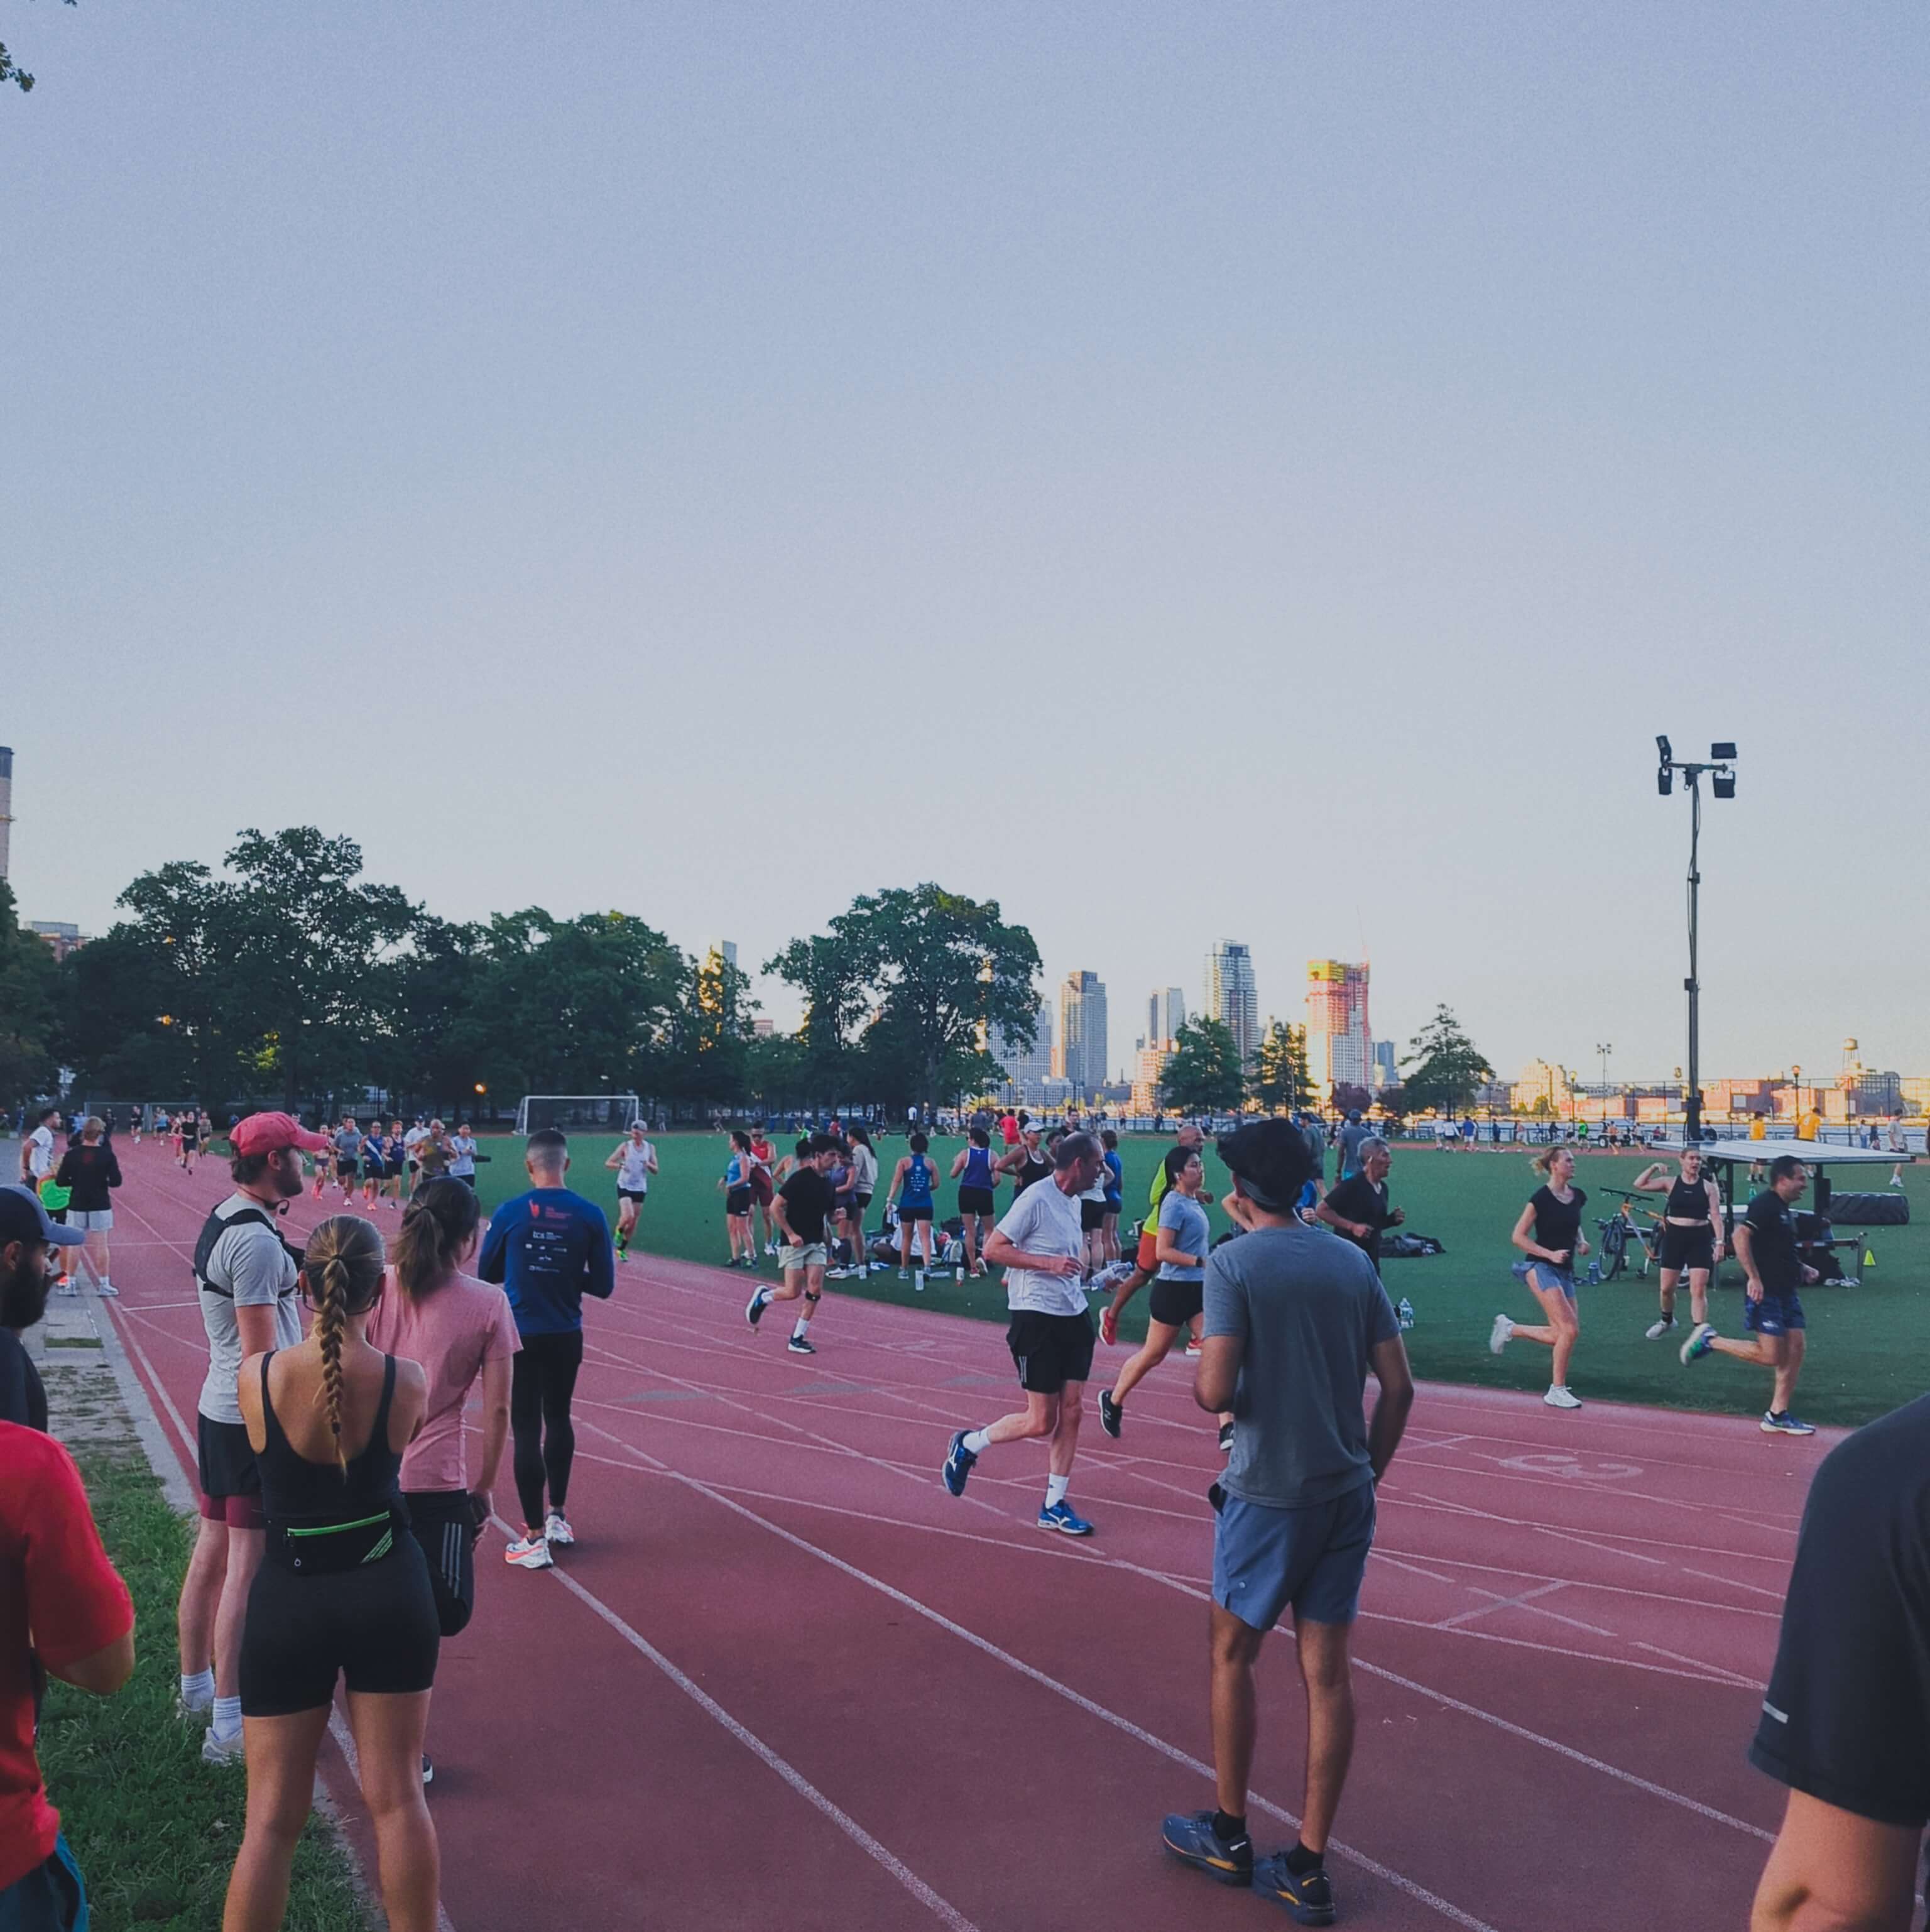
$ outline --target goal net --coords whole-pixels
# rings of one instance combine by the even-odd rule
[[[544,1129],[557,1128],[565,1132],[608,1129],[622,1132],[641,1116],[640,1100],[634,1093],[581,1096],[527,1095],[519,1101],[515,1124],[515,1133],[524,1136]]]

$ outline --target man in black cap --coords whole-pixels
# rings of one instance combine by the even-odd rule
[[[20,1338],[23,1332],[42,1318],[51,1285],[53,1250],[78,1246],[86,1239],[81,1232],[53,1222],[36,1195],[24,1186],[0,1186],[0,1420],[46,1432],[48,1412],[44,1388],[37,1372]]]

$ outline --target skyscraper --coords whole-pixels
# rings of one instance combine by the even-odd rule
[[[1324,1104],[1337,1082],[1368,1087],[1374,1062],[1368,1016],[1368,964],[1316,959],[1309,962],[1307,994],[1307,1046],[1309,1078],[1317,1100]]]
[[[1042,1005],[1035,1018],[1034,1045],[1028,1048],[1016,1042],[1001,1029],[993,1034],[989,1049],[1006,1072],[1004,1096],[1016,1102],[1043,1103],[1046,1082],[1052,1077],[1054,1028],[1050,1006]]]
[[[1068,974],[1061,986],[1060,997],[1060,1032],[1064,1077],[1078,1094],[1090,1094],[1105,1083],[1107,1076],[1107,998],[1105,987],[1094,973],[1081,970]]]
[[[6,879],[9,874],[11,815],[11,787],[13,753],[11,747],[0,746],[0,879]]]
[[[1181,990],[1175,986],[1155,989],[1149,997],[1145,1046],[1156,1050],[1175,1040],[1186,1022],[1185,1005]]]
[[[1204,989],[1204,1006],[1207,1015],[1223,1022],[1232,1033],[1243,1064],[1251,1065],[1260,1037],[1256,988],[1248,945],[1222,940],[1216,942],[1206,958]]]

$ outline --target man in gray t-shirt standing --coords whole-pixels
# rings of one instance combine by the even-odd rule
[[[1331,1923],[1334,1902],[1323,1857],[1353,1747],[1354,1718],[1348,1643],[1375,1522],[1374,1486],[1394,1456],[1413,1401],[1413,1383],[1395,1315],[1370,1262],[1352,1246],[1298,1220],[1293,1204],[1316,1170],[1309,1139],[1286,1120],[1254,1122],[1218,1143],[1247,1232],[1211,1252],[1205,1280],[1205,1340],[1196,1378],[1196,1401],[1209,1412],[1234,1412],[1233,1456],[1219,1486],[1211,1637],[1217,1810],[1168,1817],[1163,1834],[1169,1850],[1226,1884],[1256,1886],[1310,1924]],[[1256,1864],[1246,1824],[1247,1791],[1256,1733],[1254,1666],[1263,1638],[1290,1603],[1308,1712],[1307,1791],[1298,1843]],[[1380,1388],[1371,1426],[1363,1408],[1365,1378],[1371,1371]]]
[[[237,1398],[237,1376],[245,1356],[299,1345],[302,1337],[296,1266],[280,1234],[278,1209],[303,1191],[301,1152],[320,1153],[329,1143],[282,1112],[250,1115],[233,1130],[234,1193],[211,1211],[194,1252],[196,1283],[209,1348],[209,1365],[197,1405],[197,1468],[201,1524],[180,1597],[181,1709],[185,1717],[212,1716],[202,1754],[209,1762],[240,1762],[242,1753],[238,1662],[249,1591],[266,1549],[260,1478]]]
[[[1082,1538],[1093,1533],[1093,1525],[1076,1514],[1067,1498],[1096,1334],[1082,1282],[1085,1240],[1079,1196],[1095,1184],[1103,1167],[1103,1153],[1096,1138],[1076,1132],[1062,1136],[1054,1146],[1052,1174],[1025,1188],[985,1243],[985,1259],[1004,1269],[1010,1318],[1007,1340],[1027,1406],[981,1429],[955,1432],[940,1473],[948,1492],[959,1497],[979,1456],[993,1443],[1050,1438],[1047,1498],[1036,1520],[1038,1527]]]

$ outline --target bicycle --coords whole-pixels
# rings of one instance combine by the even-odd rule
[[[1644,1277],[1659,1252],[1661,1221],[1658,1216],[1646,1228],[1634,1220],[1629,1206],[1639,1197],[1628,1190],[1610,1188],[1602,1192],[1619,1196],[1625,1204],[1610,1216],[1598,1220],[1600,1276],[1603,1284],[1613,1281],[1629,1264],[1631,1240],[1640,1252],[1640,1271]]]

